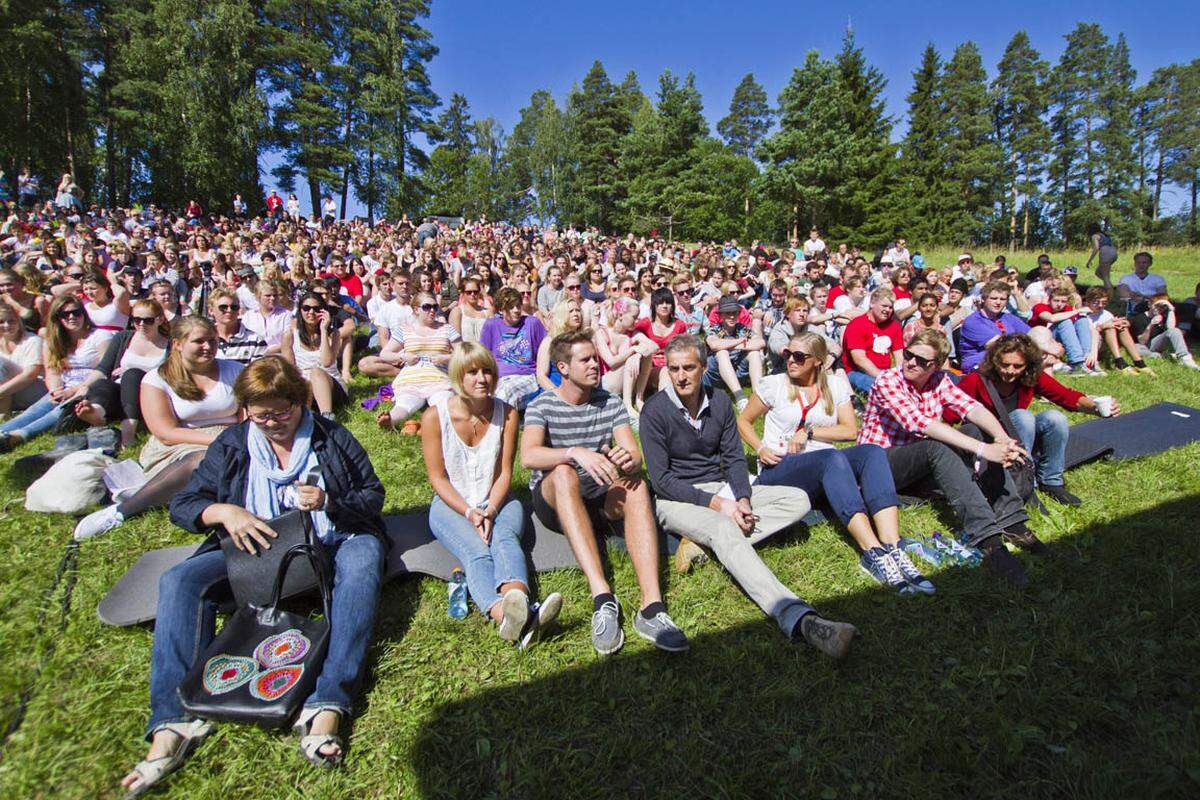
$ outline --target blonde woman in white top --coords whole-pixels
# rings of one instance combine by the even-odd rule
[[[45,394],[45,386],[40,380],[42,369],[42,340],[37,335],[26,332],[21,319],[11,307],[0,303],[0,416],[14,410],[22,410],[30,406]]]
[[[509,495],[519,422],[516,410],[494,396],[499,371],[490,350],[478,343],[463,342],[456,345],[449,364],[449,377],[455,393],[438,401],[423,413],[421,431],[424,458],[435,495],[430,507],[429,524],[431,532],[463,565],[470,594],[481,611],[497,624],[500,637],[523,648],[531,642],[537,632],[556,618],[563,600],[558,593],[551,594],[540,604],[530,605],[525,552],[520,545],[525,519],[521,503]]]

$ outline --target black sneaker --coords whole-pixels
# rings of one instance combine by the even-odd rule
[[[1037,555],[1043,555],[1048,552],[1047,546],[1030,530],[1023,524],[1021,527],[1004,531],[1002,537],[1003,541],[1011,544],[1026,552]]]
[[[1064,485],[1051,486],[1045,485],[1038,486],[1039,493],[1052,499],[1059,504],[1077,507],[1082,505],[1081,499],[1067,490]]]
[[[994,536],[982,543],[981,548],[984,553],[983,564],[988,570],[1016,588],[1026,588],[1029,583],[1029,577],[1019,559],[1010,553],[999,536]]]
[[[857,628],[851,624],[824,619],[813,611],[804,615],[793,630],[791,637],[794,642],[804,641],[831,658],[841,659],[848,653],[851,643],[857,632]]]

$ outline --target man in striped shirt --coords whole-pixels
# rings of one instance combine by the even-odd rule
[[[602,654],[615,653],[624,643],[617,601],[604,575],[595,529],[606,521],[624,517],[625,538],[641,591],[642,607],[634,618],[634,631],[670,653],[688,650],[688,639],[667,614],[658,580],[658,536],[648,484],[636,475],[641,466],[641,453],[621,399],[599,388],[599,360],[589,331],[563,333],[551,342],[551,357],[563,378],[561,386],[536,398],[526,410],[520,460],[532,473],[533,512],[545,527],[565,534],[593,594],[592,638],[594,647]]]

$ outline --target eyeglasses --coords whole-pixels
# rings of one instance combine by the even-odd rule
[[[463,290],[462,294],[470,296],[474,296],[480,293],[478,289],[474,289],[472,290]]]
[[[437,304],[430,303],[426,303],[419,306],[420,310],[427,312],[436,312],[439,307]]]
[[[61,320],[81,318],[85,316],[85,312],[81,309],[75,308],[77,309],[65,309],[58,312],[57,317]]]
[[[578,284],[568,285],[564,287],[568,291],[582,291],[582,286]]]
[[[131,316],[130,321],[134,326],[145,325],[149,325],[155,323],[157,319],[156,317]]]
[[[301,312],[306,312],[317,313],[325,309],[323,306],[317,305],[307,304],[309,305],[301,305]]]
[[[905,348],[903,351],[903,357],[905,361],[914,361],[920,368],[924,369],[936,363],[936,359],[927,358],[920,356]]]
[[[636,291],[635,287],[628,286],[626,287],[622,287],[620,290],[621,294],[634,295]]]
[[[785,359],[789,359],[794,363],[801,366],[805,364],[810,358],[814,358],[813,354],[806,353],[801,351],[792,351],[785,348],[781,352],[781,353]]]
[[[293,406],[284,411],[273,413],[268,412],[264,413],[256,413],[248,414],[249,419],[256,424],[265,424],[269,422],[285,422],[289,420],[297,407]]]
[[[223,313],[237,312],[240,308],[240,304],[219,304],[214,307],[220,312]]]

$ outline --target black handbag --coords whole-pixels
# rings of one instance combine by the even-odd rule
[[[331,582],[322,561],[312,546],[297,543],[282,556],[275,578],[269,605],[241,607],[235,612],[181,682],[177,691],[185,712],[203,719],[254,724],[268,729],[283,727],[291,720],[314,688],[328,650],[330,626]],[[318,620],[277,609],[288,568],[297,559],[306,559],[317,576],[322,598],[324,617]]]
[[[234,598],[238,606],[266,606],[272,602],[272,586],[285,554],[296,545],[310,545],[328,571],[327,557],[324,547],[314,534],[310,513],[292,509],[266,522],[276,532],[277,538],[269,540],[271,545],[269,549],[256,548],[257,552],[252,554],[239,549],[234,545],[231,537],[223,533],[219,537],[220,545],[225,556],[228,576]],[[287,573],[280,597],[287,598],[316,587],[318,583],[317,574],[306,559],[292,566]]]
[[[1040,510],[1045,511],[1036,495],[1036,472],[1032,458],[1007,467],[1006,472],[1014,484],[1016,494],[1027,505],[1033,502]],[[1019,442],[1020,438],[998,393],[990,379],[981,375],[981,379],[989,395],[996,416],[1007,435],[1014,440]]]

